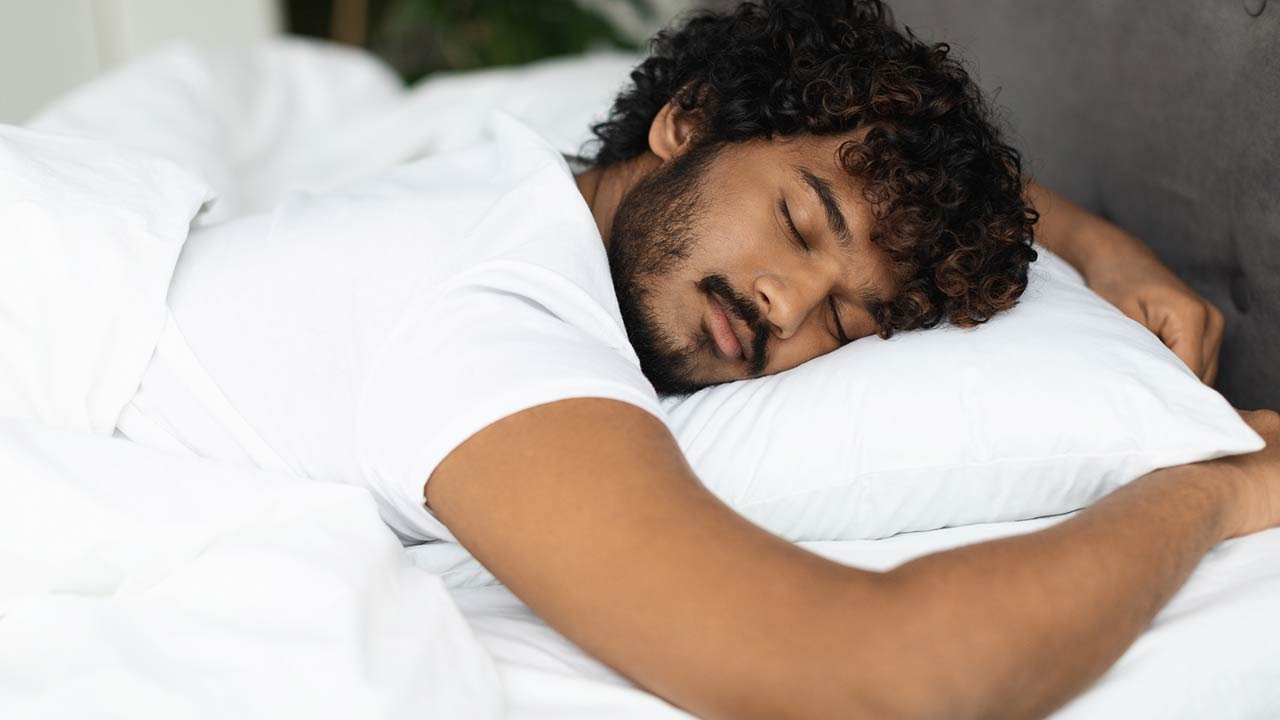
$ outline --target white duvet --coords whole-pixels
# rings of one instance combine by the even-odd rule
[[[314,483],[163,453],[123,440],[49,429],[27,421],[0,422],[0,577],[0,718],[315,718],[502,717],[502,695],[493,660],[477,642],[439,578],[414,566],[380,520],[368,492],[343,485]]]
[[[436,543],[403,550],[380,520],[364,490],[227,467],[100,437],[47,429],[31,421],[0,421],[0,658],[0,718],[238,718],[251,717],[380,718],[673,718],[687,715],[622,679],[547,627],[455,544]],[[107,78],[52,106],[35,122],[38,127],[103,138],[175,159],[209,178],[220,198],[209,221],[268,207],[293,189],[323,189],[409,156],[468,142],[487,109],[504,105],[572,152],[585,137],[585,124],[624,77],[631,58],[614,56],[526,71],[440,78],[405,94],[383,68],[359,53],[283,42],[251,53],[229,54],[174,48]],[[1280,530],[1228,542],[1211,553],[1146,634],[1096,685],[1057,714],[1055,718],[1277,718],[1280,709]],[[887,540],[806,544],[811,550],[849,564],[882,570],[926,552],[1043,527],[1055,518],[901,535]],[[576,89],[570,102],[535,102],[566,87]]]

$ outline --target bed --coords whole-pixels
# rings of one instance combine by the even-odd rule
[[[24,502],[0,509],[0,618],[0,713],[7,717],[238,717],[681,718],[690,716],[628,682],[541,622],[458,545],[440,542],[402,548],[378,521],[370,500],[351,487],[313,483],[151,451],[120,441],[6,420],[0,428],[0,489]],[[586,122],[603,108],[635,58],[605,55],[472,75],[442,76],[404,92],[387,70],[360,53],[298,41],[280,41],[245,54],[175,45],[56,102],[32,122],[35,128],[100,138],[170,157],[210,178],[220,197],[196,222],[214,222],[271,206],[288,192],[324,189],[404,159],[465,144],[475,138],[477,115],[497,106],[522,117],[569,153],[581,147]],[[1225,543],[1211,553],[1150,629],[1097,684],[1057,713],[1054,718],[1274,718],[1280,708],[1280,529]],[[1250,267],[1247,313],[1231,298],[1233,270],[1190,278],[1240,314],[1224,351],[1223,388],[1240,405],[1278,404],[1274,338],[1259,329],[1278,311],[1274,206],[1249,190],[1228,217],[1238,230],[1226,247],[1210,244],[1174,261],[1202,266],[1198,253],[1237,253],[1234,268]],[[884,540],[804,543],[812,551],[854,566],[883,570],[926,552],[1045,527],[1061,516],[903,534]],[[1023,129],[1047,179],[1079,195],[1088,187],[1055,164],[1052,151],[1073,152],[1065,136]],[[1153,238],[1158,250],[1176,246],[1183,225],[1152,212],[1134,228]],[[1159,200],[1102,189],[1120,219]],[[1195,188],[1154,179],[1133,187],[1193,192]],[[548,105],[546,96],[572,86],[572,97]],[[1001,98],[1041,108],[1032,94]],[[1259,184],[1277,190],[1274,164]],[[904,3],[904,15],[926,12],[922,3]],[[1218,238],[1203,222],[1185,226]],[[1270,100],[1280,102],[1272,72]]]

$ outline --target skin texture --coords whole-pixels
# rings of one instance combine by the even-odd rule
[[[836,149],[852,136],[804,136],[740,143],[718,154],[701,174],[702,192],[695,209],[680,224],[684,235],[664,241],[683,250],[683,257],[632,278],[615,278],[625,316],[629,297],[642,295],[643,319],[627,317],[629,328],[640,322],[653,325],[666,357],[646,363],[644,339],[633,336],[647,373],[661,392],[689,392],[701,386],[779,372],[836,349],[845,342],[876,333],[866,300],[893,298],[897,285],[884,254],[870,243],[873,211],[836,163]],[[1036,239],[1082,272],[1088,285],[1123,312],[1150,329],[1208,385],[1215,380],[1224,325],[1223,313],[1174,275],[1140,240],[1033,181],[1027,195],[1040,214]],[[586,171],[576,178],[617,269],[619,252],[613,245],[615,230],[626,226],[627,197],[675,159],[694,145],[699,118],[669,103],[653,121],[649,136],[650,151],[632,160]],[[829,214],[802,170],[829,184],[848,232],[844,243],[829,221]],[[750,312],[735,311],[735,303],[716,300],[700,282],[712,274],[723,276]],[[728,354],[713,339],[718,311],[731,325],[742,356]],[[673,213],[639,217],[644,227],[667,225]],[[778,201],[786,206],[801,242],[792,235]],[[662,209],[678,203],[678,198],[657,197]],[[667,363],[674,379],[667,379],[654,363]],[[648,235],[631,242],[654,244]]]
[[[654,361],[678,364],[675,370],[686,387],[663,379],[650,363],[644,369],[661,392],[688,391],[700,386],[783,371],[832,350],[850,340],[875,334],[875,321],[867,306],[868,297],[888,300],[897,288],[885,255],[871,244],[872,210],[837,164],[836,150],[849,136],[808,136],[744,142],[719,151],[700,176],[698,200],[686,213],[669,211],[683,196],[667,197],[669,182],[660,169],[693,145],[697,118],[669,104],[655,120],[650,135],[650,153],[629,162],[587,172],[577,179],[610,252],[624,314],[634,296],[643,294],[646,318],[627,322],[632,331],[636,322],[653,322],[662,336],[663,352],[682,358]],[[723,312],[733,329],[740,356],[712,341],[717,312]],[[727,299],[719,304],[702,284],[712,274],[723,278],[742,311]],[[620,242],[651,256],[651,246],[675,247],[680,252],[620,262]],[[828,209],[813,186],[828,184],[839,220],[833,229]],[[644,361],[644,340],[632,339]],[[619,262],[629,268],[619,278]],[[648,175],[658,182],[645,184]]]
[[[703,718],[1017,718],[1042,716],[1084,688],[1121,655],[1209,549],[1221,540],[1280,523],[1280,418],[1273,412],[1245,416],[1268,441],[1268,450],[1253,455],[1159,471],[1140,479],[1073,518],[1045,531],[931,555],[885,573],[864,572],[823,560],[754,526],[722,504],[698,483],[663,423],[633,406],[604,399],[573,399],[536,407],[501,420],[469,439],[441,464],[426,487],[427,503],[475,556],[551,626],[640,685]]]
[[[532,408],[494,423],[462,444],[436,469],[423,491],[428,505],[480,561],[554,628],[643,687],[704,718],[1018,718],[1043,716],[1083,689],[1116,661],[1215,543],[1280,524],[1280,416],[1265,410],[1244,417],[1269,443],[1262,453],[1152,472],[1063,523],[1043,531],[926,556],[885,573],[864,572],[819,558],[748,523],[700,486],[664,423],[633,406],[603,399],[571,399]],[[872,272],[874,257],[794,256],[747,196],[785,186],[784,159],[801,158],[821,169],[822,143],[745,147],[714,180],[726,199],[684,268],[655,290],[654,303],[675,337],[689,337],[708,308],[695,291],[696,267],[723,273],[769,309],[779,369],[835,346],[819,319],[821,299],[850,274]],[[651,134],[652,153],[611,173],[578,178],[602,230],[614,226],[614,213],[627,188],[679,153],[690,135],[675,113],[663,113]],[[1069,261],[1089,264],[1092,251],[1073,244],[1088,223],[1067,214],[1055,234],[1056,247]],[[695,368],[709,378],[733,376],[742,366],[707,353]],[[806,231],[821,233],[817,208],[799,208]],[[846,197],[846,211],[858,218],[854,201]]]
[[[1088,286],[1127,315],[1153,332],[1206,384],[1212,385],[1216,379],[1225,322],[1222,312],[1208,300],[1194,291],[1158,260],[1152,251],[1133,235],[1089,212],[1043,186],[1032,183],[1027,194],[1041,214],[1036,240],[1061,256],[1082,273]]]

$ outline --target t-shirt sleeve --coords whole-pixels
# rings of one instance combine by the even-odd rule
[[[478,431],[503,418],[538,405],[571,398],[609,398],[633,404],[662,419],[663,415],[651,384],[643,376],[621,328],[597,299],[550,273],[514,262],[487,273],[474,273],[410,308],[374,362],[362,394],[358,429],[361,460],[386,522],[404,537],[419,540],[455,538],[424,504],[424,486],[433,471],[450,452]]]

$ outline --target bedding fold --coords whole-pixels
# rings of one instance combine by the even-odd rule
[[[50,429],[30,422],[0,421],[0,496],[10,500],[0,505],[0,715],[7,718],[292,717],[333,718],[499,718],[505,711],[498,672],[438,578],[411,565],[365,490],[337,484],[309,482],[168,453],[121,440]]]

